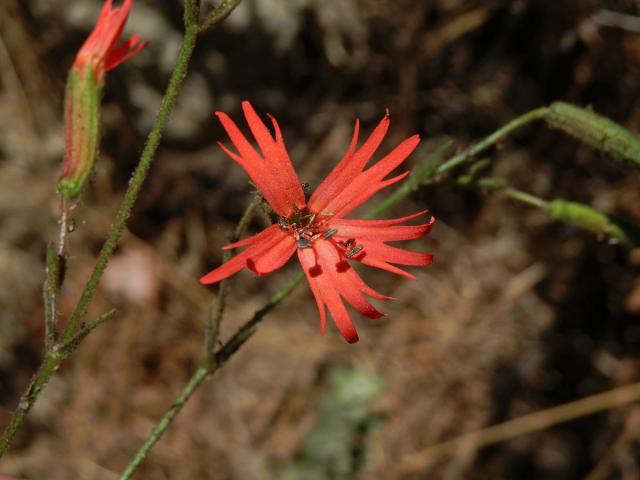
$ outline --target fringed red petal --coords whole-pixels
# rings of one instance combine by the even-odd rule
[[[263,152],[264,158],[254,148],[230,117],[225,112],[215,112],[238,152],[234,153],[223,146],[223,150],[244,168],[247,173],[277,214],[286,218],[292,214],[294,205],[299,208],[304,208],[304,194],[287,153],[280,132],[276,129],[276,140],[274,140],[249,103],[243,101],[243,109],[250,128],[259,146]]]
[[[321,317],[322,324],[324,324],[324,307],[328,308],[338,328],[347,341],[354,343],[358,338],[355,328],[344,306],[342,299],[346,300],[356,310],[368,318],[373,319],[381,318],[383,314],[373,307],[365,298],[363,294],[376,298],[385,300],[392,299],[377,292],[365,284],[361,278],[349,264],[330,240],[318,239],[311,248],[298,249],[298,255],[304,271],[316,300]]]
[[[260,276],[266,275],[284,266],[289,260],[296,250],[296,243],[292,236],[283,233],[280,240],[272,247],[258,256],[247,260],[247,267],[255,273]]]
[[[326,206],[326,210],[335,214],[335,218],[343,217],[363,203],[373,195],[383,188],[404,178],[409,173],[407,172],[385,181],[384,178],[402,163],[406,160],[406,159],[419,143],[419,135],[414,135],[403,142],[390,153],[368,169],[361,173],[352,181],[336,196],[330,200]]]
[[[329,225],[337,231],[331,238],[339,245],[360,245],[359,252],[350,258],[366,265],[386,270],[415,280],[413,275],[394,265],[425,266],[432,264],[433,258],[431,254],[415,252],[385,244],[385,242],[412,240],[421,238],[429,233],[435,221],[435,217],[430,217],[428,223],[417,225],[399,225],[425,214],[426,210],[412,215],[396,219],[383,220],[343,219],[332,220]]]
[[[251,131],[263,155],[264,161],[272,164],[272,168],[277,172],[277,177],[280,187],[288,201],[301,209],[305,203],[305,198],[303,190],[287,151],[278,123],[273,116],[269,115],[271,121],[274,128],[275,139],[271,134],[248,101],[244,101],[242,104],[244,114]]]
[[[349,315],[341,299],[335,284],[322,258],[313,252],[315,249],[298,249],[298,255],[301,263],[317,302],[323,305],[321,312],[327,306],[340,332],[349,343],[354,343],[358,341],[358,335]]]
[[[313,245],[316,251],[329,276],[334,281],[332,282],[342,297],[359,312],[369,318],[374,319],[382,317],[384,315],[376,310],[362,295],[360,287],[362,283],[360,278],[350,265],[342,258],[333,243],[325,240],[319,240]]]
[[[82,76],[85,72],[85,68],[89,65],[93,72],[94,77],[99,80],[103,77],[105,73],[137,53],[145,47],[148,42],[142,40],[136,35],[116,48],[116,44],[121,35],[133,5],[133,0],[124,0],[120,6],[114,8],[112,0],[106,0],[101,9],[96,25],[78,52],[73,68]]]
[[[139,52],[148,45],[149,41],[142,41],[138,35],[134,35],[128,40],[122,44],[116,49],[110,52],[106,58],[104,67],[105,71],[109,71],[116,67]]]
[[[383,140],[388,130],[390,122],[388,111],[363,145],[356,151],[359,129],[359,121],[356,122],[351,143],[346,153],[342,159],[319,186],[311,197],[309,202],[309,206],[316,211],[332,211],[327,207],[333,199],[352,183],[362,172],[364,168]]]
[[[368,239],[384,242],[410,240],[421,238],[429,233],[435,221],[434,217],[430,217],[429,223],[418,225],[398,225],[401,223],[418,217],[424,215],[426,211],[413,215],[399,219],[383,220],[354,220],[340,219],[330,222],[330,226],[337,229],[336,238],[348,239],[351,238],[362,240]]]
[[[279,251],[284,258],[279,259],[282,263],[275,268],[277,268],[286,262],[293,253],[294,249],[287,255],[286,249],[280,247],[280,243],[290,245],[290,237],[276,225],[272,225],[259,234],[251,237],[252,241],[246,249],[223,264],[202,277],[201,276],[200,283],[205,284],[211,284],[216,283],[236,273],[245,267],[250,269],[256,271],[255,266],[258,265],[262,270],[257,273],[264,274],[268,273],[273,270],[268,270],[269,266],[277,265],[278,261],[274,260],[272,256],[272,251]],[[266,258],[264,261],[261,260],[262,256]]]

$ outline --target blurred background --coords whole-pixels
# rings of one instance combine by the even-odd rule
[[[315,186],[345,152],[356,116],[367,135],[389,107],[393,123],[380,155],[416,131],[424,140],[408,162],[411,167],[448,139],[458,151],[522,113],[559,99],[591,108],[640,133],[640,2],[633,0],[244,0],[227,21],[201,40],[144,191],[90,311],[90,319],[114,305],[119,314],[95,331],[52,379],[0,467],[1,473],[27,479],[114,479],[198,366],[206,309],[218,288],[201,287],[196,279],[220,263],[221,250],[253,195],[245,173],[215,146],[226,139],[212,112],[222,110],[241,122],[240,101],[250,99],[258,111],[277,116],[301,180]],[[141,468],[138,479],[640,479],[640,408],[634,404],[568,422],[480,450],[470,447],[427,463],[419,453],[429,446],[485,426],[640,380],[640,252],[550,220],[541,212],[500,195],[460,187],[446,179],[396,205],[387,216],[402,216],[428,207],[438,220],[431,235],[410,247],[436,254],[433,267],[414,270],[417,282],[370,269],[363,274],[375,288],[398,299],[378,306],[389,316],[373,322],[352,313],[362,340],[348,346],[330,323],[326,337],[320,337],[316,307],[307,285],[301,286],[266,318],[251,341],[193,398]],[[43,347],[42,280],[46,242],[56,236],[58,209],[55,184],[64,151],[62,101],[67,71],[96,18],[101,3],[93,0],[3,0],[0,4],[0,423],[4,426],[39,363]],[[72,215],[67,276],[59,309],[65,319],[75,304],[120,201],[156,113],[181,40],[181,2],[137,0],[124,34],[137,33],[152,43],[144,51],[109,74],[104,96],[102,154],[90,185]],[[559,197],[582,202],[640,224],[640,173],[536,123],[488,152],[488,173],[547,200]],[[241,272],[233,283],[221,335],[225,340],[299,270],[294,263],[265,279]]]

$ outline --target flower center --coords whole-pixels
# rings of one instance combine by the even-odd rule
[[[293,212],[288,218],[282,217],[278,217],[278,223],[281,229],[287,231],[294,236],[298,248],[311,248],[312,242],[321,236],[330,237],[328,233],[336,229],[327,229],[327,219],[334,214],[327,212],[317,213],[310,210],[305,206],[302,210],[294,205]]]
[[[311,248],[314,241],[321,237],[324,239],[330,239],[338,249],[345,258],[360,258],[366,254],[363,251],[364,246],[356,242],[356,238],[340,239],[342,240],[331,239],[339,231],[334,227],[329,228],[327,220],[335,214],[328,212],[317,213],[310,210],[306,206],[302,210],[294,206],[293,212],[288,218],[282,217],[278,217],[278,223],[281,229],[290,233],[295,239],[297,248]]]

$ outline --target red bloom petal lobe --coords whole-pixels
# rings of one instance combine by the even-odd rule
[[[332,241],[324,239],[319,239],[313,243],[312,248],[304,248],[298,249],[298,256],[306,276],[320,312],[322,325],[324,325],[325,306],[328,308],[341,334],[351,343],[357,341],[357,333],[343,302],[345,300],[360,313],[371,319],[381,318],[383,314],[376,309],[365,299],[364,294],[380,299],[390,299],[367,286],[357,273],[346,261]]]
[[[340,219],[332,220],[330,225],[338,231],[331,237],[336,241],[343,244],[347,242],[362,245],[361,253],[351,258],[366,265],[386,270],[415,280],[415,276],[392,264],[415,266],[429,266],[433,260],[432,254],[415,252],[385,244],[384,242],[410,240],[421,238],[429,233],[435,221],[434,217],[430,217],[428,222],[420,225],[399,225],[406,221],[416,218],[425,214],[427,212],[421,212],[402,218],[386,220],[364,220]]]
[[[275,139],[273,137],[248,101],[243,101],[242,106],[247,122],[256,141],[261,150],[266,162],[273,164],[273,168],[277,171],[280,187],[284,191],[285,195],[290,202],[301,209],[305,204],[305,196],[289,156],[278,124],[274,117],[269,115],[276,134]]]
[[[319,186],[311,197],[309,203],[310,207],[317,211],[327,210],[332,211],[327,206],[330,202],[360,175],[373,154],[380,145],[388,130],[390,122],[388,112],[386,114],[363,145],[356,151],[355,147],[357,143],[359,128],[359,121],[356,121],[352,141],[346,153],[342,159]]]
[[[134,35],[128,40],[122,44],[116,49],[110,52],[106,58],[104,67],[105,71],[111,70],[119,65],[139,52],[148,45],[149,41],[142,41],[138,35]]]
[[[223,112],[215,112],[238,152],[237,154],[222,146],[224,151],[243,167],[252,180],[277,214],[286,218],[290,216],[293,211],[293,206],[304,208],[304,194],[287,153],[278,128],[276,132],[276,139],[272,138],[267,129],[248,102],[243,102],[243,108],[250,128],[255,137],[259,147],[263,150],[264,158],[254,148],[227,114]]]
[[[199,283],[206,284],[216,283],[236,273],[246,267],[259,274],[264,275],[283,265],[290,257],[295,249],[291,242],[290,236],[276,225],[272,225],[258,234],[245,240],[249,246],[243,251],[201,278]],[[287,254],[287,247],[290,252]]]
[[[408,172],[399,175],[388,180],[384,180],[385,177],[406,160],[406,159],[418,144],[420,139],[418,135],[414,135],[403,142],[390,153],[371,167],[361,173],[342,190],[338,195],[331,199],[326,206],[326,210],[334,213],[336,218],[343,217],[363,203],[380,190],[405,178]]]
[[[328,308],[340,332],[349,343],[354,343],[358,341],[358,336],[355,328],[325,265],[316,262],[316,254],[315,249],[298,249],[298,255],[313,294],[316,298],[317,305],[322,305],[321,313],[325,306]]]
[[[260,276],[268,274],[280,268],[286,264],[296,250],[296,243],[292,236],[286,234],[278,243],[262,254],[253,258],[247,259],[247,267],[255,273]]]
[[[364,283],[350,265],[341,256],[333,243],[325,240],[319,240],[315,243],[314,248],[321,259],[321,264],[325,266],[325,270],[333,284],[334,287],[343,298],[360,313],[368,318],[373,319],[379,318],[384,315],[375,309],[363,296],[361,290]]]
[[[124,0],[120,6],[114,8],[112,0],[106,0],[102,7],[95,27],[78,52],[73,67],[80,76],[84,75],[86,67],[90,68],[95,78],[100,80],[108,70],[112,69],[144,48],[148,42],[143,41],[136,35],[116,49],[116,43],[121,35],[133,4],[133,0]]]

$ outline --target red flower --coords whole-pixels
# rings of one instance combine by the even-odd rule
[[[135,35],[116,48],[115,46],[121,34],[133,4],[133,0],[124,0],[119,7],[112,7],[113,0],[106,0],[101,10],[95,27],[77,54],[73,67],[82,76],[88,65],[96,79],[100,81],[106,72],[112,69],[144,48],[148,42],[140,40],[139,36]]]
[[[407,158],[419,142],[418,134],[408,138],[378,162],[366,169],[366,165],[384,138],[390,124],[388,112],[362,147],[356,149],[359,127],[357,120],[350,147],[340,162],[307,201],[287,152],[281,132],[275,118],[269,115],[275,134],[274,138],[248,102],[242,104],[247,122],[261,152],[256,151],[227,114],[215,112],[238,152],[234,153],[222,145],[222,149],[244,168],[278,216],[278,222],[253,236],[222,248],[248,247],[243,251],[199,280],[204,284],[216,283],[246,267],[259,275],[265,275],[283,266],[296,251],[320,311],[322,335],[325,330],[327,306],[344,338],[351,343],[359,340],[356,331],[342,301],[344,299],[366,317],[374,319],[382,316],[363,295],[383,300],[392,299],[368,287],[347,261],[352,260],[414,279],[412,275],[395,265],[428,266],[432,261],[432,255],[414,252],[388,245],[389,242],[422,238],[430,231],[435,219],[431,215],[426,223],[419,225],[401,225],[410,220],[425,215],[424,211],[402,218],[386,220],[359,220],[343,218],[381,189],[407,177],[408,171],[385,180],[387,176]]]

